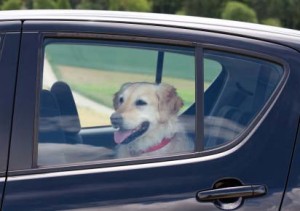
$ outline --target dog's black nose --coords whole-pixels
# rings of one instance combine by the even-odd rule
[[[122,116],[118,113],[116,113],[116,112],[112,114],[110,118],[111,122],[114,127],[120,127],[122,124],[123,120]]]

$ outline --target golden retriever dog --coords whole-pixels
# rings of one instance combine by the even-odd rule
[[[183,101],[177,94],[176,90],[173,86],[166,84],[159,84],[143,82],[138,82],[134,83],[125,83],[114,96],[113,103],[115,111],[110,117],[113,127],[118,129],[114,134],[114,139],[117,144],[116,155],[119,158],[123,157],[142,156],[155,156],[168,155],[177,153],[192,152],[194,149],[194,143],[185,135],[185,131],[183,127],[179,122],[177,116],[178,111],[183,105]]]

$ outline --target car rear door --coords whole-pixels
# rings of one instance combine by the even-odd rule
[[[214,210],[218,207],[227,210],[240,208],[244,210],[277,210],[280,206],[285,186],[298,125],[298,111],[290,99],[297,99],[292,91],[298,74],[290,67],[289,62],[296,62],[295,51],[281,45],[245,38],[187,29],[179,29],[157,26],[115,23],[74,21],[25,21],[23,29],[17,87],[9,168],[4,201],[3,210],[184,210]],[[165,59],[162,53],[171,53],[170,57],[177,58],[173,53],[196,56],[192,60],[195,64],[194,84],[190,93],[181,95],[188,96],[191,92],[197,101],[185,110],[187,119],[196,119],[190,135],[196,140],[195,152],[160,157],[132,158],[67,162],[55,161],[49,164],[39,165],[39,155],[50,162],[58,158],[56,152],[62,150],[56,144],[53,152],[46,155],[40,149],[41,143],[39,130],[41,98],[45,52],[48,46],[53,44],[61,46],[72,46],[72,50],[54,51],[61,54],[49,58],[65,62],[65,56],[73,53],[78,46],[89,45],[88,49],[79,52],[89,52],[90,46],[119,47],[158,50],[158,61]],[[112,140],[113,128],[109,127],[85,128],[78,134],[84,139],[72,146],[81,147],[87,137],[101,137],[90,142],[89,146]],[[75,53],[75,63],[84,57],[88,62],[90,57]],[[227,119],[232,118],[246,124],[244,128]],[[169,79],[171,73],[160,75],[159,82]],[[215,75],[211,71],[205,72],[207,66],[216,68]],[[190,79],[183,73],[180,84]],[[205,138],[211,134],[223,139],[221,142],[212,136]],[[72,73],[69,80],[74,79],[76,74]],[[109,80],[121,77],[125,75],[117,75]],[[158,62],[157,70],[163,66]],[[202,79],[208,74],[210,79]],[[117,59],[109,64],[118,63]],[[243,102],[239,107],[236,102]],[[214,112],[219,109],[219,116]],[[56,68],[64,67],[65,63]],[[208,109],[214,104],[214,109]],[[262,89],[263,95],[258,94]],[[245,111],[241,116],[240,110]]]
[[[282,206],[282,210],[296,210],[300,209],[299,197],[300,197],[299,191],[300,183],[299,176],[300,172],[299,171],[300,153],[300,145],[299,143],[300,139],[299,128],[300,124],[298,127],[298,132],[294,150],[293,155],[293,159],[291,165],[290,171],[283,201]]]
[[[5,22],[0,22],[0,49],[1,47],[0,64],[1,73],[0,82],[1,86],[0,95],[1,100],[0,105],[0,113],[1,117],[0,122],[0,141],[1,145],[0,152],[0,199],[2,199],[4,189],[6,180],[8,160],[8,156],[9,142],[11,134],[11,128],[13,113],[13,108],[15,88],[17,70],[18,64],[19,46],[21,30],[21,21],[9,21]]]

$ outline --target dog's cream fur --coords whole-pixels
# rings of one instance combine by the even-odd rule
[[[166,84],[157,84],[151,83],[140,82],[136,83],[125,83],[115,95],[113,101],[116,112],[114,112],[123,118],[122,128],[126,130],[137,128],[144,122],[146,121],[150,123],[147,131],[143,134],[127,144],[119,144],[117,147],[117,157],[144,156],[152,156],[171,155],[177,153],[192,152],[194,149],[194,144],[185,134],[184,128],[179,122],[177,116],[178,111],[183,105],[181,98],[177,95],[176,90],[173,86]],[[160,144],[164,138],[171,140],[168,144],[157,150],[150,152],[144,152],[149,148]],[[137,101],[143,101],[145,105],[137,105]]]

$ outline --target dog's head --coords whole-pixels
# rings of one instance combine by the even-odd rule
[[[166,84],[159,84],[139,82],[140,83],[125,83],[114,96],[113,103],[115,111],[111,116],[111,122],[114,128],[119,128],[119,131],[115,133],[115,139],[116,143],[128,143],[137,138],[147,133],[150,128],[158,127],[159,125],[167,122],[172,118],[176,117],[179,110],[183,105],[181,98],[177,95],[176,90],[173,86]]]

